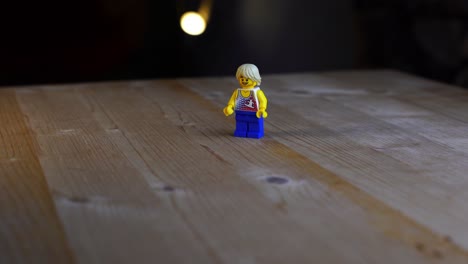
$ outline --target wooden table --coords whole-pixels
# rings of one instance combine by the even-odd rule
[[[237,85],[234,77],[120,82],[10,88],[0,89],[0,263],[348,263],[468,263],[468,91],[392,71],[368,71],[263,76],[262,88],[270,101],[264,139],[233,138],[234,118],[223,116],[222,108]]]

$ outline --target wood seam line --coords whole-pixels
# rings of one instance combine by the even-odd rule
[[[272,151],[276,151],[278,155],[284,156],[285,158],[294,161],[295,165],[303,168],[308,172],[311,177],[327,186],[332,190],[336,191],[343,195],[348,199],[356,204],[364,210],[370,213],[372,218],[379,219],[384,218],[393,223],[394,226],[405,226],[407,229],[418,230],[412,234],[407,234],[396,230],[392,230],[391,234],[386,230],[385,234],[391,237],[398,239],[415,248],[422,254],[437,258],[442,256],[442,252],[453,253],[464,256],[468,261],[468,251],[453,242],[449,236],[440,235],[396,209],[373,197],[348,181],[336,174],[324,168],[307,157],[299,153],[287,146],[273,139],[263,139]],[[214,103],[206,99],[201,95],[180,83],[174,81],[169,83],[176,92],[184,97],[189,97],[198,103],[200,108],[207,108],[216,112],[217,108]],[[420,246],[425,243],[428,248],[425,250],[420,250]],[[414,233],[418,233],[418,237],[414,237]],[[424,238],[422,242],[419,238]],[[281,111],[287,111],[285,108]],[[427,243],[430,244],[429,248]]]
[[[54,198],[47,182],[47,178],[45,177],[43,169],[38,156],[39,145],[34,132],[31,128],[29,118],[25,113],[22,106],[18,99],[18,95],[16,90],[11,89],[11,95],[14,100],[12,100],[12,106],[16,109],[8,109],[11,111],[17,112],[20,117],[15,121],[20,122],[20,126],[27,132],[22,135],[24,141],[30,142],[29,146],[32,146],[28,151],[31,156],[34,163],[34,167],[40,168],[40,170],[35,173],[36,176],[41,178],[40,181],[44,182],[44,186],[46,190],[45,202],[49,204],[51,212],[50,213],[53,218],[56,219],[57,225],[55,228],[59,230],[60,240],[63,244],[63,246],[67,252],[65,253],[68,257],[68,263],[77,263],[75,256],[68,242],[66,233],[63,225],[57,211]]]

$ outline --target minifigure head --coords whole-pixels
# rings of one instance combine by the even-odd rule
[[[242,88],[252,88],[261,83],[261,79],[258,68],[255,65],[251,64],[244,64],[240,66],[239,66],[236,73],[236,77],[240,84]]]

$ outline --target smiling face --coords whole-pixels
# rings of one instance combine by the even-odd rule
[[[260,85],[261,81],[261,78],[258,69],[255,65],[251,64],[244,64],[240,66],[239,66],[236,73],[236,77],[239,82],[241,87],[245,89],[250,89]]]
[[[248,78],[241,75],[242,76],[239,76],[238,80],[242,88],[254,88],[257,84],[258,83]]]

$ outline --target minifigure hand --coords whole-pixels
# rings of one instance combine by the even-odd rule
[[[264,110],[258,110],[256,113],[257,118],[264,117],[265,119],[268,115],[268,113]]]
[[[233,114],[234,111],[232,106],[229,105],[227,106],[223,109],[224,114],[227,116],[228,116],[232,114]]]

